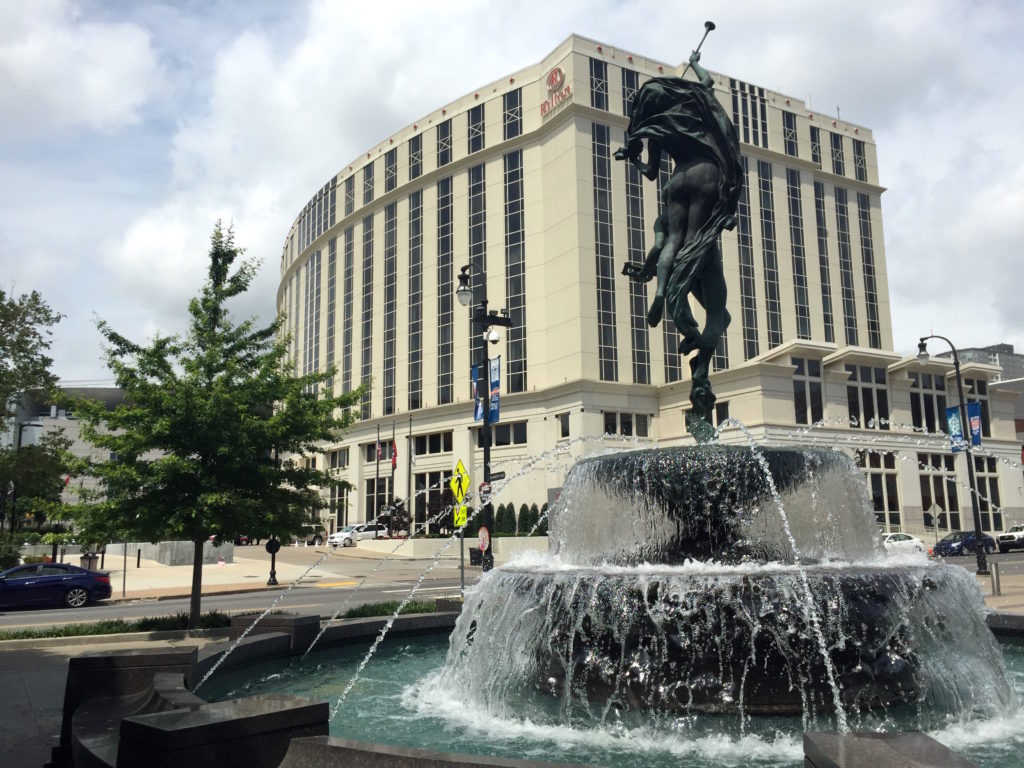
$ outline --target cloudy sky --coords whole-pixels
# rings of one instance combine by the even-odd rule
[[[912,353],[917,337],[933,330],[966,347],[1009,341],[1024,352],[1022,293],[1024,225],[1024,44],[1024,3],[980,0],[710,2],[527,0],[516,2],[368,2],[280,0],[0,0],[0,286],[17,294],[36,289],[65,317],[54,334],[54,370],[64,380],[108,380],[95,318],[136,340],[183,329],[186,301],[202,287],[209,234],[217,217],[234,223],[237,240],[264,263],[253,289],[235,308],[238,316],[272,317],[282,241],[297,211],[329,177],[382,138],[479,86],[536,62],[572,33],[673,64],[685,61],[709,17],[719,25],[703,46],[703,63],[712,69],[807,100],[813,109],[873,128],[878,148],[896,351]]]

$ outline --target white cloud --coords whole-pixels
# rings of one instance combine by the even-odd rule
[[[42,0],[29,3],[8,3],[0,5],[0,133],[26,135],[82,124],[96,130],[110,131],[138,122],[140,109],[152,95],[160,80],[159,67],[146,31],[134,25],[122,23],[109,24],[81,22],[72,3],[60,0]]]

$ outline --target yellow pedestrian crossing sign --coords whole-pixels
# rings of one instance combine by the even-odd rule
[[[468,515],[467,513],[468,509],[466,505],[462,504],[455,510],[454,517],[454,526],[457,528],[463,527],[467,525]]]
[[[454,496],[456,502],[461,506],[470,488],[470,477],[461,459],[457,463],[454,473],[449,484]]]

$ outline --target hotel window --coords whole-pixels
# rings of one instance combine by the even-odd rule
[[[850,238],[847,190],[836,186],[835,193],[837,232],[845,333],[846,345],[858,345],[858,337],[852,256]]]
[[[451,162],[452,156],[452,131],[451,118],[437,125],[437,140],[436,144],[437,162],[437,166],[441,167]]]
[[[815,126],[810,126],[811,156],[812,162],[819,170],[822,168],[821,151],[820,129]]]
[[[605,435],[615,435],[645,437],[649,436],[649,416],[646,414],[605,411],[603,415]]]
[[[592,58],[590,60],[590,82],[591,106],[595,108],[608,111],[608,94],[607,65],[605,62]]]
[[[507,392],[513,393],[526,391],[527,385],[526,314],[525,309],[525,246],[523,158],[522,149],[504,155],[505,254],[506,307],[513,324],[506,332],[506,350]]]
[[[385,192],[389,192],[395,189],[397,185],[397,148],[394,148],[385,153]]]
[[[756,287],[753,254],[749,197],[748,189],[749,184],[748,162],[746,156],[741,156],[744,180],[737,206],[737,235],[739,262],[741,316],[744,351],[744,359],[748,360],[757,355],[759,346],[757,324]]]
[[[372,353],[373,333],[373,218],[371,214],[363,219],[362,299],[361,306],[362,351],[361,364],[361,383],[369,385],[372,379],[372,370],[373,357]],[[361,403],[361,418],[367,419],[371,417],[371,406],[372,394],[368,386]]]
[[[329,221],[329,226],[333,226],[335,224],[336,216],[336,179],[332,179],[331,183],[330,196]]]
[[[973,455],[976,482],[982,529],[984,531],[998,531],[1003,530],[1003,518],[1001,508],[1001,500],[998,482],[998,466],[995,458]]]
[[[682,357],[678,350],[680,337],[672,320],[667,314],[662,318],[663,362],[665,383],[675,382],[682,378]],[[661,159],[657,178],[658,210],[665,210],[665,196],[664,192],[671,178],[671,162],[665,152]]]
[[[345,447],[337,450],[331,451],[329,455],[329,464],[331,469],[342,469],[347,467],[349,462],[349,448]]]
[[[344,212],[346,216],[353,213],[355,204],[355,193],[354,188],[355,180],[355,176],[350,176],[345,180],[344,187]]]
[[[633,103],[640,86],[638,73],[632,69],[622,68],[622,112],[627,118],[631,115]]]
[[[310,256],[305,274],[304,319],[303,337],[304,353],[303,375],[310,375],[318,370],[319,362],[320,340],[321,284],[321,251],[318,249]],[[318,386],[314,384],[308,391],[315,393]]]
[[[814,186],[815,210],[816,230],[819,258],[819,268],[822,303],[822,313],[824,328],[824,337],[827,342],[834,343],[835,339],[834,323],[830,282],[830,266],[828,256],[827,227],[826,220],[824,186],[821,182],[815,181]]]
[[[527,421],[518,421],[520,422],[502,423],[492,425],[492,447],[502,447],[514,445],[525,445],[527,441]],[[477,447],[483,447],[482,429],[475,428]]]
[[[960,530],[961,522],[957,483],[954,461],[955,457],[950,454],[923,454],[916,454],[919,465],[919,478],[925,527],[930,528],[936,527],[941,530],[952,531]]]
[[[352,351],[354,311],[354,227],[350,226],[344,232],[343,302],[342,361],[342,392],[349,392],[353,389],[352,382]]]
[[[390,504],[392,497],[392,478],[388,476],[383,476],[378,479],[370,478],[365,481],[365,506],[367,522],[375,520],[382,514],[382,508]]]
[[[415,491],[415,525],[418,531],[438,532],[442,525],[448,525],[445,520],[451,521],[451,493],[448,485],[453,474],[449,471],[419,472],[414,475]]]
[[[556,415],[559,425],[559,439],[570,438],[570,416],[569,411]]]
[[[723,333],[720,337],[716,346],[716,349],[712,358],[712,371],[720,371],[728,369],[729,365],[727,335]]]
[[[422,173],[422,134],[418,134],[410,138],[408,144],[409,179],[412,180],[419,178]]]
[[[711,416],[712,426],[717,429],[730,417],[729,410],[729,401],[718,401]],[[692,409],[687,408],[683,410],[682,414],[683,418],[683,428],[684,432],[689,432],[688,420]]]
[[[503,94],[503,136],[504,140],[509,140],[522,134],[522,121],[521,88],[516,90]]]
[[[788,156],[798,157],[798,147],[796,121],[796,114],[784,111],[782,112],[783,122],[783,128],[784,150]]]
[[[799,424],[817,424],[823,420],[823,386],[821,362],[817,359],[797,357],[793,356],[790,361],[795,367],[793,383],[795,422]]]
[[[886,532],[900,532],[901,522],[896,464],[894,452],[884,452],[880,456],[879,452],[858,450],[856,459],[858,466],[863,469],[868,485],[873,508],[876,514],[876,522]]]
[[[486,237],[486,180],[485,165],[481,163],[468,169],[467,173],[468,223],[468,262],[473,268],[471,272],[471,295],[474,299],[485,294],[487,266]],[[474,361],[486,356],[487,343],[477,331],[472,319],[472,310],[467,318],[470,359]]]
[[[453,334],[454,330],[453,311],[453,212],[452,179],[448,177],[437,182],[437,242],[438,264],[437,272],[438,300],[437,310],[438,314],[438,346],[437,350],[438,362],[438,405],[452,403],[453,393]]]
[[[335,358],[337,303],[337,238],[331,238],[329,242],[327,299],[326,330],[326,369],[331,370],[335,364]],[[334,374],[325,383],[327,391],[333,395],[334,379]]]
[[[811,327],[807,268],[803,234],[802,206],[800,172],[793,169],[787,169],[787,195],[789,218],[789,227],[792,257],[794,292],[794,306],[796,315],[797,337],[803,339],[811,339]]]
[[[453,432],[449,431],[418,435],[414,436],[414,451],[416,456],[424,456],[449,453],[453,450]]]
[[[364,457],[366,463],[386,462],[390,464],[393,447],[392,441],[387,438],[383,438],[376,442],[365,443],[361,446]]]
[[[766,110],[767,104],[764,89],[732,79],[730,85],[733,113],[733,121],[743,142],[767,148],[768,144],[768,136]]]
[[[845,170],[843,146],[843,138],[841,134],[834,132],[830,134],[832,163],[833,173],[839,176],[845,175]]]
[[[628,280],[629,290],[633,380],[635,384],[650,384],[650,356],[649,327],[646,319],[647,305],[647,287],[645,283],[634,280]],[[634,164],[628,162],[625,166],[626,191],[627,260],[635,264],[642,264],[646,257],[644,223],[644,213],[642,179],[639,171]]]
[[[363,205],[372,202],[374,195],[374,169],[372,162],[363,167]]]
[[[968,403],[976,402],[980,404],[981,412],[981,425],[983,437],[990,437],[990,427],[989,402],[987,384],[985,379],[964,378],[963,381],[966,388],[965,397]]]
[[[397,321],[397,203],[391,203],[385,207],[384,222],[384,324],[383,349],[383,414],[388,415],[395,413]]]
[[[949,432],[945,416],[947,404],[944,375],[912,371],[908,373],[911,380],[910,398],[912,422],[914,429],[931,434]]]
[[[329,506],[329,511],[332,516],[336,516],[336,523],[339,528],[349,524],[348,513],[348,508],[349,486],[339,483],[331,483],[330,487]]]
[[[858,181],[867,182],[867,168],[864,142],[857,139],[853,139],[853,151],[855,171],[855,176]]]
[[[780,288],[776,243],[772,175],[772,167],[770,163],[758,160],[758,184],[760,209],[767,329],[767,338],[769,350],[782,343]]]
[[[592,123],[592,158],[595,240],[599,378],[604,381],[618,381],[615,301],[615,272],[612,225],[612,202],[610,132],[608,126]]]
[[[409,196],[409,238],[408,242],[409,264],[408,293],[408,409],[415,410],[422,406],[423,277],[422,272],[422,230],[423,216],[422,191],[416,191]]]
[[[848,374],[847,390],[849,423],[852,428],[890,430],[886,368],[877,366],[847,364],[845,368]]]
[[[873,252],[873,243],[870,200],[868,194],[858,193],[857,198],[862,261],[864,277],[865,301],[869,342],[870,347],[880,349],[882,345],[881,340],[876,277]]]
[[[485,127],[484,104],[479,104],[470,109],[468,113],[468,155],[484,149],[484,138]]]

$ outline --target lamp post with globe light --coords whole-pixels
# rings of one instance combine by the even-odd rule
[[[946,342],[952,351],[959,402],[959,410],[962,435],[964,439],[967,457],[968,474],[975,532],[975,544],[974,548],[977,562],[977,575],[989,575],[981,523],[980,510],[976,485],[972,443],[959,359],[956,348],[948,338],[940,335],[933,334],[919,339],[917,360],[922,364],[926,364],[930,359],[926,342],[930,339],[939,339]]]
[[[491,477],[490,457],[491,447],[490,396],[490,374],[486,343],[497,344],[500,338],[494,327],[511,328],[513,323],[506,310],[500,314],[494,310],[488,311],[488,302],[486,292],[486,283],[484,279],[477,288],[481,296],[471,317],[472,324],[482,330],[485,343],[480,346],[480,356],[477,383],[479,397],[482,383],[487,393],[487,397],[482,397],[482,418],[481,439],[483,451],[483,486],[489,489]],[[487,542],[481,558],[482,570],[486,572],[493,568],[492,539],[490,535],[493,531],[493,508],[489,493],[482,507],[483,526],[488,530]],[[456,297],[462,306],[470,306],[474,297],[474,288],[470,284],[470,271],[473,265],[464,265],[458,276],[459,284],[456,290]]]

